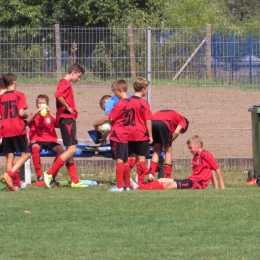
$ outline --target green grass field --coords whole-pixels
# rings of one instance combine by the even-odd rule
[[[260,242],[258,231],[260,220],[259,196],[260,190],[259,186],[249,187],[242,185],[247,175],[243,172],[225,172],[226,190],[214,190],[211,185],[206,190],[138,191],[115,193],[107,193],[108,185],[104,184],[97,187],[90,187],[86,189],[58,188],[40,188],[30,187],[16,193],[12,192],[0,192],[1,202],[0,226],[1,230],[0,243],[0,259],[135,259],[259,259],[258,246]],[[177,176],[181,178],[187,176],[187,171]]]

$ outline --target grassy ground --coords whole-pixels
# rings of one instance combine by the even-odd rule
[[[90,187],[86,189],[58,188],[36,188],[32,186],[16,193],[10,192],[0,192],[1,203],[0,208],[1,235],[0,244],[0,259],[128,259],[259,259],[258,247],[260,240],[258,232],[260,213],[260,209],[258,209],[260,188],[258,186],[250,187],[243,186],[246,176],[245,172],[224,172],[226,184],[226,190],[215,190],[210,186],[204,190],[144,191],[136,191],[117,193],[107,193],[108,186],[105,182],[97,187]],[[175,177],[184,178],[188,173],[186,172],[177,172]]]

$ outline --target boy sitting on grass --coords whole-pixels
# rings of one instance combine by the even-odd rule
[[[217,163],[211,153],[203,148],[203,144],[202,140],[199,136],[195,135],[187,140],[188,150],[194,155],[192,163],[193,167],[192,173],[187,179],[181,180],[165,178],[161,178],[152,182],[146,184],[138,185],[134,183],[135,189],[144,190],[159,190],[182,189],[205,189],[212,179],[214,189],[218,189],[218,185],[214,174],[212,174],[212,169],[216,172],[221,190],[225,188],[224,182],[221,171]]]

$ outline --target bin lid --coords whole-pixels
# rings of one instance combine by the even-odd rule
[[[248,111],[256,113],[260,113],[260,105],[255,105],[251,106],[248,110]]]

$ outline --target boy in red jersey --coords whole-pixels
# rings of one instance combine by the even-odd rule
[[[64,148],[57,142],[57,136],[55,128],[59,127],[56,119],[56,115],[50,112],[49,107],[49,98],[46,94],[41,94],[37,96],[36,103],[37,110],[27,117],[27,121],[29,125],[30,131],[29,133],[30,145],[32,153],[32,160],[36,171],[37,177],[37,182],[34,184],[39,187],[45,186],[42,173],[41,164],[40,153],[41,149],[44,149],[55,152],[57,154],[54,160],[55,161],[59,155],[60,155],[64,152]],[[49,112],[44,116],[41,116],[40,112],[43,108],[42,104],[44,104],[44,108]],[[52,183],[55,183],[55,177],[57,174],[57,172],[53,174],[53,178]]]
[[[111,89],[120,100],[112,109],[108,116],[103,117],[93,123],[94,128],[98,131],[98,126],[102,124],[107,122],[111,122],[110,141],[111,149],[113,158],[116,163],[116,182],[117,186],[111,188],[109,191],[116,192],[120,192],[124,190],[128,191],[132,189],[130,189],[130,173],[127,161],[128,159],[128,143],[130,123],[132,119],[132,106],[130,101],[127,96],[127,91],[128,87],[126,81],[123,79],[117,79],[112,85]],[[125,183],[125,187],[123,187],[123,180]]]
[[[217,175],[219,183],[221,189],[224,189],[225,187],[222,174],[220,169],[217,163],[211,153],[203,148],[203,142],[199,136],[195,135],[187,140],[187,145],[190,152],[194,155],[192,163],[193,167],[192,173],[187,179],[181,180],[165,178],[161,178],[155,181],[145,184],[139,185],[138,189],[145,190],[164,190],[175,189],[205,189],[208,185],[211,179],[212,180],[214,189],[218,189],[218,185],[215,176],[211,171],[215,171]]]
[[[145,176],[147,170],[146,165],[146,156],[149,155],[150,150],[149,148],[149,144],[153,143],[152,130],[152,122],[151,124],[152,115],[149,103],[142,98],[146,96],[150,82],[146,78],[138,77],[133,83],[133,87],[135,92],[133,96],[129,98],[132,104],[133,112],[132,122],[131,120],[130,125],[130,129],[129,140],[128,144],[130,156],[128,160],[129,168],[129,172],[133,168],[137,161],[137,174],[138,184],[143,184]]]
[[[44,181],[47,187],[51,187],[50,186],[51,181],[55,175],[64,164],[66,161],[66,166],[68,170],[71,180],[71,187],[78,188],[83,188],[88,186],[81,183],[78,177],[76,166],[73,157],[76,151],[76,146],[78,142],[76,138],[76,119],[78,115],[74,98],[74,94],[73,89],[71,83],[74,83],[80,80],[80,78],[85,71],[78,63],[74,63],[74,64],[70,66],[67,73],[63,79],[58,83],[56,93],[55,91],[56,105],[57,110],[56,115],[56,119],[59,125],[64,146],[66,146],[66,150],[60,155],[56,159],[52,166],[48,171],[44,172]]]
[[[171,178],[172,170],[172,142],[177,138],[179,134],[187,131],[189,123],[187,119],[175,111],[173,110],[161,110],[153,114],[152,121],[152,132],[154,144],[153,153],[150,165],[150,170],[145,174],[149,174],[155,177],[155,172],[158,171],[158,164],[160,156],[163,150],[165,154],[164,167],[164,178]]]
[[[28,108],[25,96],[23,93],[16,90],[16,80],[15,75],[11,73],[6,73],[2,78],[5,90],[0,97],[0,110],[2,122],[1,124],[3,152],[6,154],[6,170],[7,172],[2,175],[2,177],[11,191],[17,191],[21,186],[20,177],[18,171],[19,168],[29,159],[30,155],[28,151],[28,143],[26,133],[26,124],[24,120],[28,117],[24,110]],[[14,165],[14,159],[15,157],[14,152],[22,152],[20,157]]]

